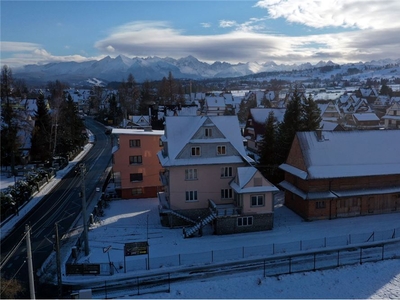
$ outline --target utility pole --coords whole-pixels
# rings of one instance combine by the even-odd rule
[[[58,224],[56,221],[55,225],[55,229],[56,249],[56,258],[57,272],[58,290],[59,294],[58,295],[61,299],[62,295],[62,286],[61,267],[60,246],[59,235],[58,228]]]
[[[35,291],[34,282],[33,265],[31,247],[30,232],[30,228],[28,224],[26,224],[25,227],[26,237],[27,251],[28,271],[29,280],[30,292],[30,297],[31,299],[35,299]]]
[[[84,232],[84,236],[85,252],[85,256],[89,256],[89,250],[88,231],[88,225],[86,208],[87,204],[86,205],[85,180],[85,175],[86,169],[85,165],[82,163],[80,164],[80,168],[82,183],[82,213]]]

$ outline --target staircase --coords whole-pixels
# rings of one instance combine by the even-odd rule
[[[169,212],[168,213],[176,216],[182,219],[191,223],[196,224],[196,221],[193,220],[187,217],[172,210],[165,210],[165,212]]]
[[[187,238],[193,235],[194,233],[198,231],[203,227],[208,224],[215,219],[216,219],[217,215],[214,211],[210,210],[210,214],[206,217],[200,220],[193,226],[189,228],[183,228],[183,234],[184,238]]]

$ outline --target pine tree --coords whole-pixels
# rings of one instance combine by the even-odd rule
[[[292,96],[291,100],[288,104],[285,112],[283,121],[280,125],[278,131],[278,137],[277,141],[278,151],[277,161],[280,164],[285,162],[290,150],[292,142],[295,136],[297,131],[303,131],[304,127],[303,119],[302,118],[303,114],[302,109],[303,111],[301,100],[301,94],[295,91]]]
[[[78,109],[69,94],[67,101],[66,99],[61,107],[59,120],[58,125],[58,130],[57,153],[66,153],[75,150],[78,146],[83,146],[84,136],[83,132],[85,128],[83,122],[78,115]]]
[[[18,159],[18,150],[20,146],[18,140],[17,136],[19,128],[18,116],[16,112],[12,106],[12,100],[13,78],[12,71],[7,65],[3,65],[1,72],[1,116],[2,120],[1,129],[1,161],[2,165],[11,166],[11,170],[12,174],[15,174],[15,166]]]
[[[50,140],[51,136],[51,117],[42,93],[37,100],[37,110],[35,114],[35,125],[32,133],[31,146],[31,152],[30,152],[32,160],[44,162],[51,159],[52,155],[51,142]]]
[[[303,131],[314,131],[320,128],[321,116],[321,111],[318,106],[315,102],[310,95],[307,99],[305,99],[303,105],[302,103],[303,115],[303,121],[302,119],[303,125]]]
[[[266,178],[270,179],[273,175],[277,168],[276,147],[276,143],[277,127],[275,123],[275,118],[274,113],[275,112],[271,111],[268,116],[265,122],[264,127],[264,132],[263,137],[258,147],[259,151],[259,169]]]
[[[239,107],[238,118],[240,123],[245,123],[249,114],[251,108],[253,108],[257,107],[257,103],[256,99],[251,99],[247,101],[246,101],[243,99],[240,104]]]

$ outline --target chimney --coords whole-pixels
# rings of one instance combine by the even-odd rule
[[[317,141],[323,141],[322,129],[320,128],[318,129],[316,129],[316,131]]]

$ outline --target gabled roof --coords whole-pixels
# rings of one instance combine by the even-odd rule
[[[238,119],[237,116],[177,116],[173,117],[165,117],[165,134],[163,141],[168,142],[168,157],[162,160],[163,165],[167,163],[166,160],[169,160],[168,165],[174,165],[178,164],[178,155],[186,145],[193,141],[197,143],[202,141],[197,140],[193,140],[195,133],[205,124],[214,124],[219,129],[223,136],[223,140],[230,143],[240,155],[242,160],[252,163],[254,162],[247,154],[244,146]],[[207,163],[211,159],[195,158],[204,161],[201,163]],[[222,161],[226,158],[220,157],[218,161]],[[217,142],[221,142],[220,137]],[[194,162],[195,159],[189,159]],[[205,143],[208,140],[204,140]]]
[[[250,166],[248,167],[241,167],[237,168],[237,172],[236,179],[231,181],[230,185],[235,191],[235,192],[240,194],[245,193],[258,193],[278,191],[280,190],[273,185],[254,186],[250,186],[246,187],[246,186],[256,173],[260,173],[259,172],[255,167]]]
[[[264,124],[268,117],[270,112],[273,111],[274,113],[274,117],[276,118],[277,122],[282,122],[286,111],[286,108],[251,108],[250,111],[251,116],[252,116],[254,121],[261,124]]]
[[[375,176],[380,175],[400,174],[400,130],[375,130],[371,131],[343,131],[323,132],[323,138],[320,142],[314,132],[299,132],[296,134],[301,150],[306,168],[304,171],[287,164],[283,164],[279,167],[287,172],[304,179],[334,178],[341,177]]]

